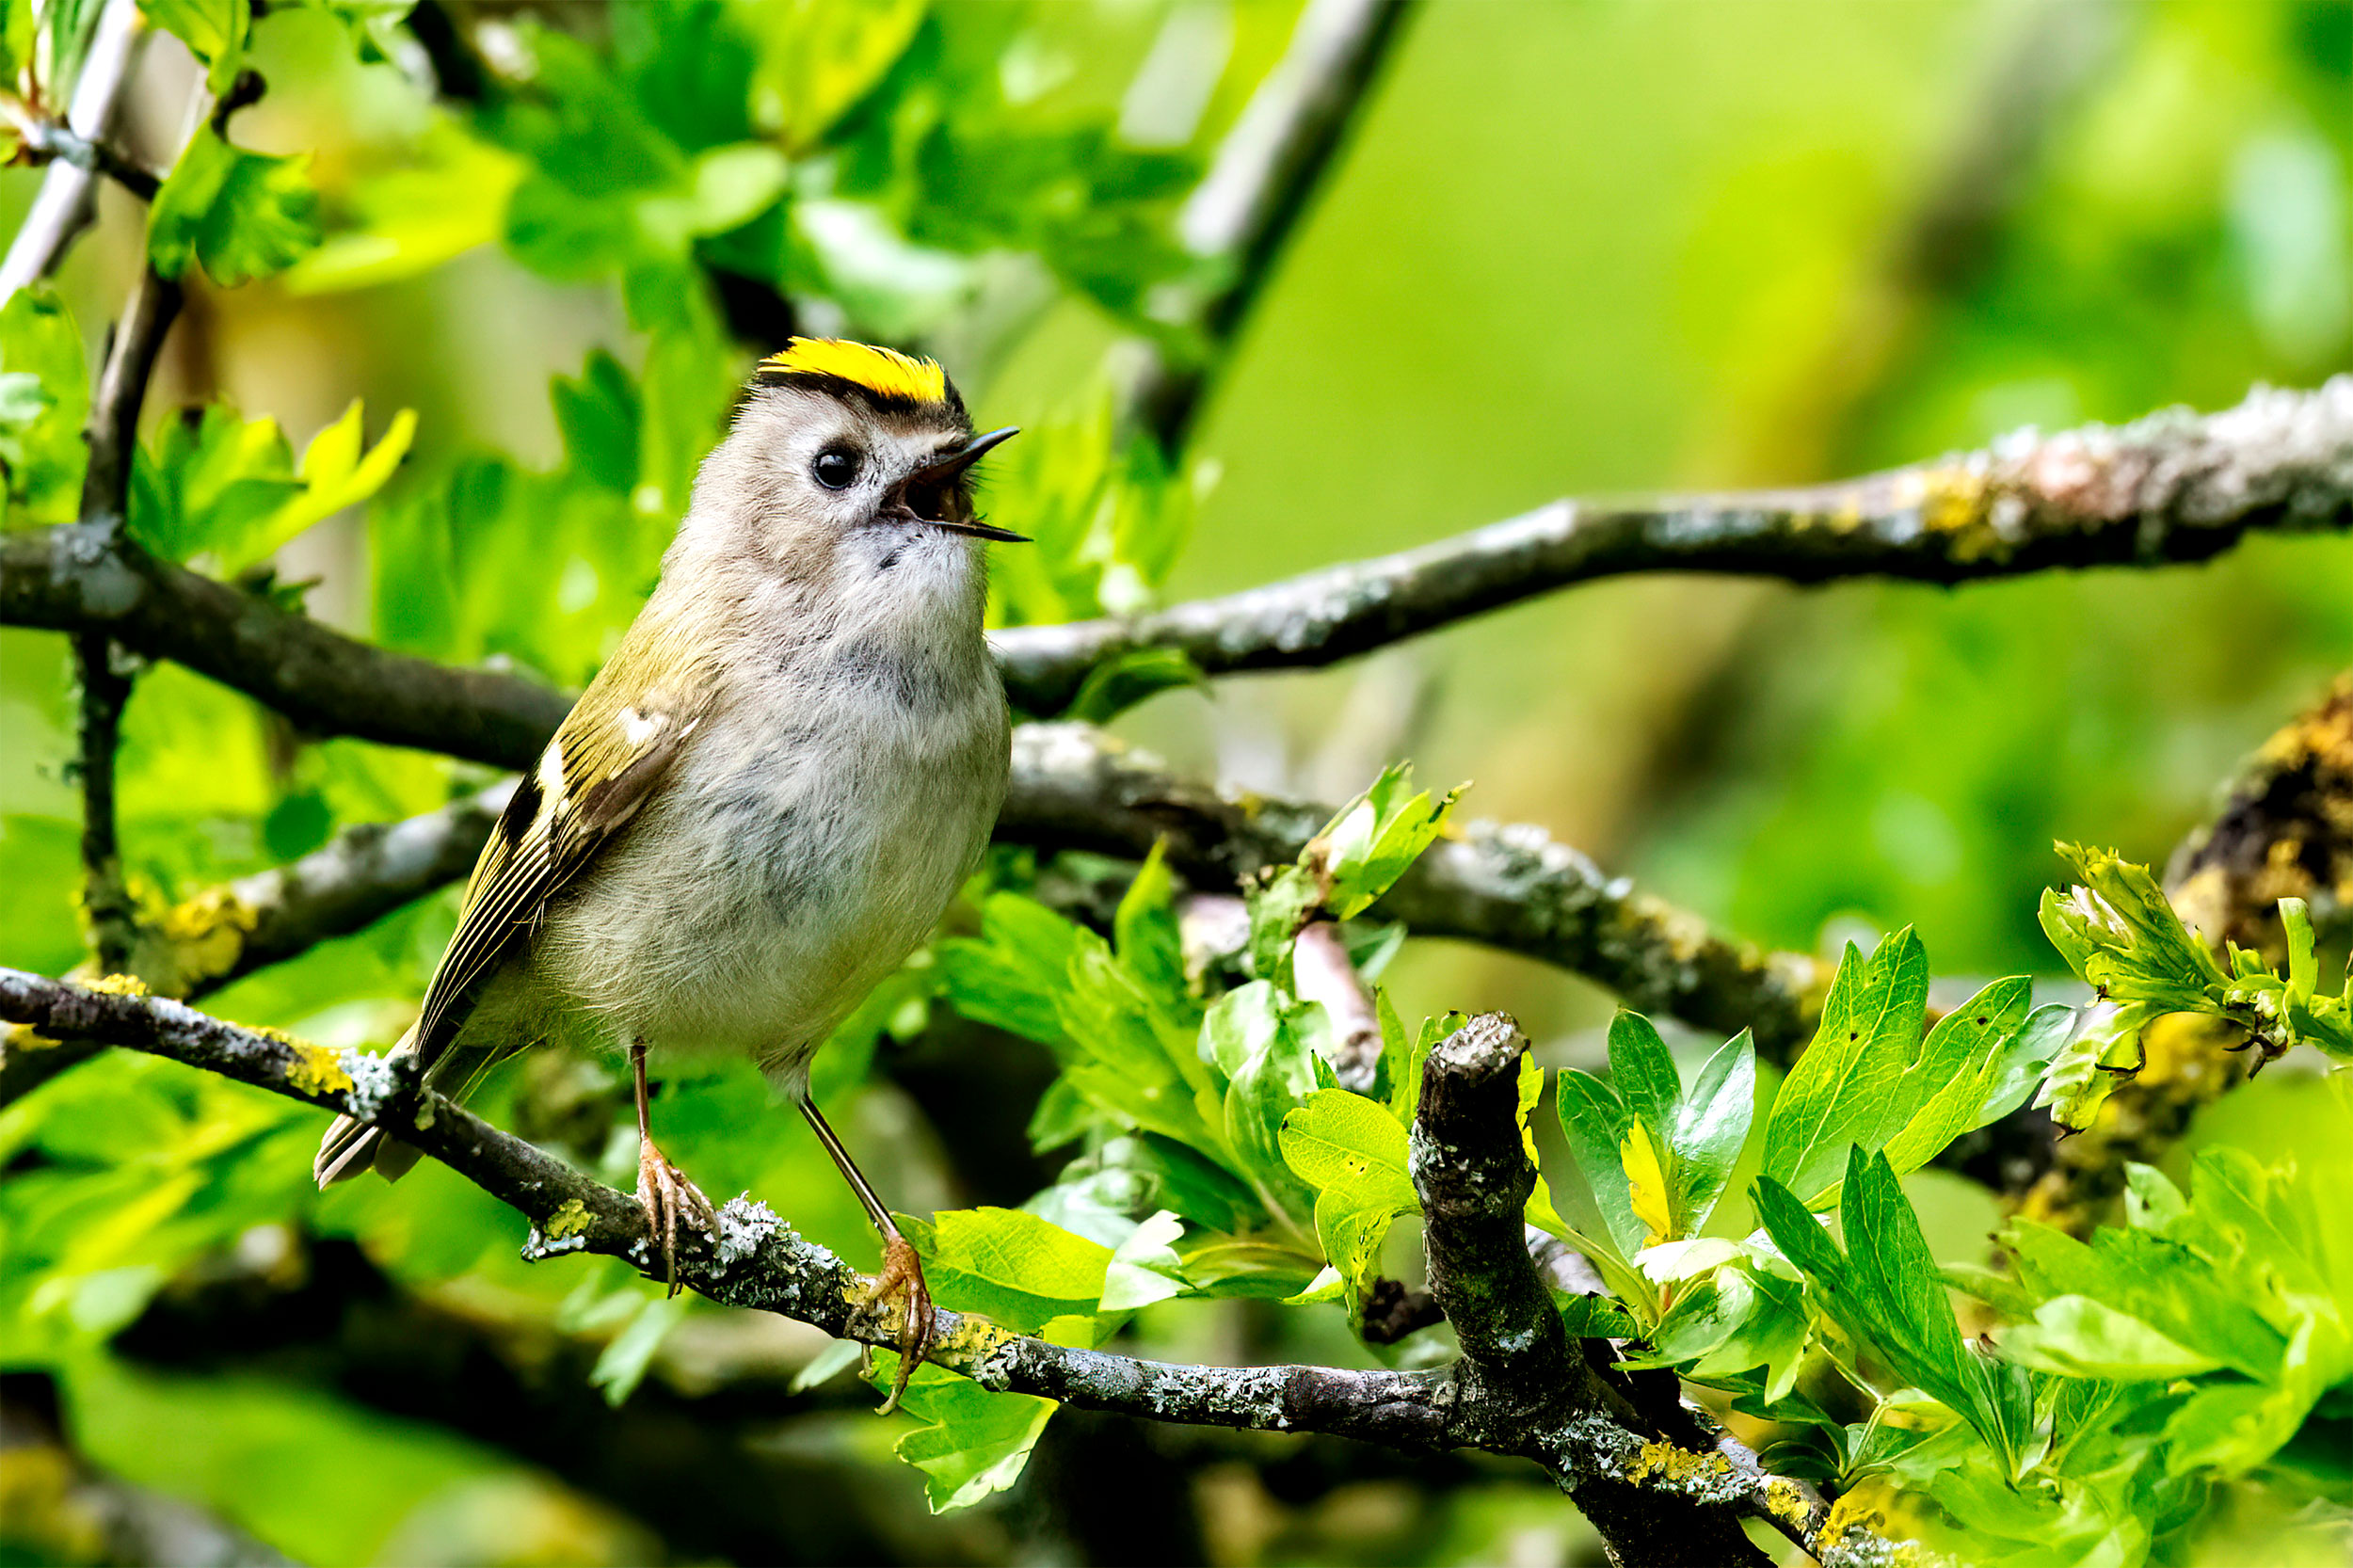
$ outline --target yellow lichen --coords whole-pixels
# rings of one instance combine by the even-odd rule
[[[1783,1478],[1774,1478],[1766,1485],[1763,1500],[1765,1508],[1777,1518],[1793,1525],[1802,1525],[1810,1511],[1804,1494],[1794,1482]]]
[[[1866,1480],[1841,1496],[1832,1506],[1820,1532],[1823,1540],[1836,1542],[1852,1529],[1864,1529],[1874,1535],[1883,1534],[1885,1525],[1883,1487]]]
[[[541,1227],[543,1235],[550,1240],[562,1240],[585,1233],[591,1225],[591,1216],[584,1204],[578,1198],[567,1201],[552,1213]]]
[[[1665,1442],[1644,1443],[1625,1473],[1625,1480],[1639,1483],[1656,1475],[1671,1481],[1685,1482],[1728,1475],[1731,1469],[1730,1460],[1721,1453],[1697,1453]]]
[[[151,994],[148,984],[135,975],[115,973],[87,982],[86,988],[101,994],[132,997],[145,997]]]
[[[260,915],[230,887],[216,887],[166,910],[157,922],[157,933],[165,941],[182,990],[232,972],[242,956],[246,937],[256,928]]]
[[[311,1096],[347,1092],[354,1087],[354,1080],[342,1065],[337,1053],[323,1047],[285,1038],[293,1059],[287,1070],[287,1080],[295,1088]]]

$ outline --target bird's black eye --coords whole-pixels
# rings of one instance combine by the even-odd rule
[[[846,488],[856,479],[860,466],[860,455],[854,449],[838,446],[827,448],[817,456],[812,466],[812,473],[817,482],[827,488],[837,490]]]

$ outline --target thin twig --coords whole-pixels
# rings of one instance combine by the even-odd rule
[[[1203,403],[1212,365],[1229,348],[1361,112],[1409,16],[1410,0],[1308,0],[1283,56],[1257,88],[1178,217],[1178,234],[1187,250],[1211,269],[1209,283],[1175,312],[1177,327],[1200,333],[1208,354],[1188,363],[1172,365],[1158,348],[1142,346],[1128,398],[1127,424],[1149,433],[1167,455],[1181,453]]]
[[[133,689],[123,652],[102,627],[74,634],[79,714],[76,773],[82,797],[83,912],[100,971],[130,969],[138,943],[136,911],[122,874],[116,806],[115,776],[122,713]],[[76,530],[92,549],[119,547],[127,527],[128,494],[138,418],[160,348],[183,300],[181,289],[147,265],[142,268],[109,345],[84,429],[88,456]]]
[[[92,187],[97,177],[95,159],[88,166],[68,158],[52,162],[31,206],[0,264],[0,302],[4,302],[20,289],[47,276],[92,217]],[[107,0],[84,57],[68,108],[67,130],[87,143],[103,145],[109,133],[143,28],[136,0]]]
[[[1737,1509],[1809,1541],[1822,1523],[1796,1485],[1686,1452],[1687,1465],[1644,1463],[1675,1448],[1664,1434],[1622,1424],[1633,1413],[1564,1352],[1534,1360],[1513,1349],[1532,1302],[1561,1333],[1514,1225],[1499,1256],[1482,1250],[1497,1200],[1484,1160],[1517,1161],[1523,1201],[1528,1180],[1508,1076],[1517,1058],[1498,1068],[1495,1019],[1476,1040],[1432,1053],[1415,1167],[1433,1254],[1449,1257],[1449,1314],[1472,1352],[1453,1368],[1408,1373],[1319,1367],[1213,1368],[1157,1363],[1015,1336],[979,1317],[941,1309],[931,1360],[986,1387],[1177,1424],[1333,1433],[1414,1451],[1470,1447],[1537,1461],[1578,1498],[1622,1564],[1658,1562],[1660,1523],[1705,1530]],[[0,968],[0,1016],[61,1039],[90,1039],[149,1052],[378,1126],[430,1154],[532,1222],[527,1257],[585,1252],[623,1258],[644,1271],[658,1266],[642,1210],[633,1196],[604,1186],[422,1086],[412,1059],[335,1051],[227,1023],[171,1000],[90,988]],[[713,1301],[792,1317],[840,1336],[888,1348],[898,1336],[892,1312],[868,1304],[872,1283],[745,1195],[725,1205],[712,1236],[680,1236],[679,1278]],[[1558,1374],[1560,1389],[1535,1388],[1526,1380]],[[1458,1219],[1472,1234],[1449,1237]]]

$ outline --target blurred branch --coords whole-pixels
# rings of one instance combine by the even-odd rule
[[[888,1512],[904,1500],[864,1495],[822,1459],[761,1438],[788,1415],[811,1413],[825,1401],[791,1393],[788,1368],[731,1368],[720,1386],[689,1395],[656,1368],[638,1384],[624,1406],[615,1409],[589,1378],[603,1347],[597,1337],[566,1334],[539,1316],[498,1313],[448,1292],[419,1294],[387,1276],[350,1240],[291,1241],[283,1248],[242,1246],[173,1282],[111,1345],[119,1353],[174,1373],[260,1373],[338,1395],[390,1416],[426,1422],[502,1448],[640,1520],[683,1559],[785,1564],[892,1560]]]
[[[2168,867],[2165,888],[2177,912],[2219,952],[2226,940],[2259,952],[2275,967],[2286,961],[2285,938],[2277,909],[2280,898],[2301,897],[2323,930],[2343,926],[2353,911],[2353,675],[2346,675],[2320,701],[2268,739],[2232,779],[2217,815],[2184,840]],[[2148,1030],[2142,1070],[2117,1085],[2092,1128],[2049,1145],[2047,1160],[2007,1188],[2028,1215],[2081,1234],[2102,1220],[2123,1191],[2126,1163],[2158,1163],[2201,1112],[2250,1076],[2243,1033],[2218,1020],[2183,1014],[2159,1019]]]
[[[1167,1365],[1015,1336],[975,1316],[941,1310],[932,1360],[994,1391],[1031,1393],[1080,1406],[1180,1424],[1332,1433],[1415,1451],[1470,1447],[1538,1462],[1577,1498],[1625,1564],[1664,1561],[1663,1519],[1686,1541],[1707,1532],[1739,1561],[1757,1560],[1731,1516],[1752,1512],[1806,1544],[1822,1525],[1821,1510],[1801,1488],[1740,1463],[1745,1450],[1684,1451],[1663,1433],[1625,1425],[1635,1410],[1566,1353],[1557,1316],[1532,1349],[1520,1349],[1531,1303],[1551,1311],[1512,1216],[1504,1247],[1494,1250],[1496,1161],[1514,1162],[1523,1201],[1530,1176],[1513,1117],[1516,1061],[1526,1045],[1505,1021],[1482,1018],[1432,1054],[1417,1136],[1416,1179],[1431,1208],[1424,1232],[1451,1295],[1445,1301],[1469,1352],[1456,1367],[1419,1374],[1303,1366],[1233,1368]],[[528,1257],[588,1251],[649,1268],[653,1255],[640,1205],[422,1087],[412,1059],[335,1051],[228,1023],[170,1001],[0,969],[0,1016],[55,1037],[91,1039],[150,1052],[381,1127],[433,1156],[532,1222]],[[872,1346],[894,1342],[892,1313],[868,1304],[872,1283],[744,1195],[724,1206],[713,1236],[680,1237],[679,1278],[715,1302],[776,1313]],[[1529,1380],[1557,1372],[1561,1382],[1538,1387]]]
[[[0,303],[26,286],[47,276],[95,215],[93,191],[102,159],[59,156],[49,164],[40,187],[0,264]],[[107,0],[98,18],[68,105],[65,135],[81,145],[99,150],[106,144],[143,29],[136,0]]]
[[[1578,583],[1644,571],[1742,573],[1807,584],[1870,576],[1945,584],[2066,568],[2202,562],[2257,530],[2317,531],[2353,529],[2353,376],[2338,376],[2314,392],[2255,390],[2238,408],[2204,417],[2169,409],[2121,427],[2092,425],[2047,438],[2025,431],[1982,451],[1831,485],[1614,507],[1564,500],[1521,517],[1436,543],[1141,616],[1012,629],[996,639],[1010,697],[1018,709],[1045,715],[1064,710],[1096,665],[1143,648],[1178,648],[1207,674],[1321,666]]]
[[[0,1468],[8,1477],[0,1496],[0,1559],[12,1562],[101,1563],[158,1568],[292,1568],[288,1558],[194,1507],[124,1481],[92,1467],[68,1440],[56,1384],[44,1371],[18,1370],[0,1374]]]
[[[1831,472],[1854,443],[1855,427],[1914,361],[1941,308],[1967,294],[1990,274],[2052,141],[2119,56],[2140,13],[2113,0],[2073,0],[2068,4],[2025,8],[1977,87],[1955,135],[1926,170],[1918,199],[1903,210],[1850,287],[1843,288],[1829,329],[1771,392],[1756,400],[1757,413],[1723,459],[1735,472],[1811,475]]]
[[[1149,433],[1166,455],[1182,452],[1202,406],[1213,363],[1231,345],[1368,99],[1411,10],[1409,0],[1307,0],[1283,56],[1257,88],[1178,216],[1178,235],[1186,249],[1214,270],[1210,283],[1180,302],[1175,325],[1201,333],[1208,352],[1186,365],[1172,365],[1159,346],[1146,345],[1128,393],[1125,423]]]

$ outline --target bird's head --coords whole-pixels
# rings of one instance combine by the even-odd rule
[[[980,540],[1028,542],[1022,536],[980,521],[972,506],[973,468],[984,455],[1016,433],[1011,427],[975,436],[960,395],[936,362],[843,340],[796,338],[759,365],[727,438],[702,468],[687,534],[705,532],[704,544],[845,590],[875,575],[943,588],[979,577]]]

